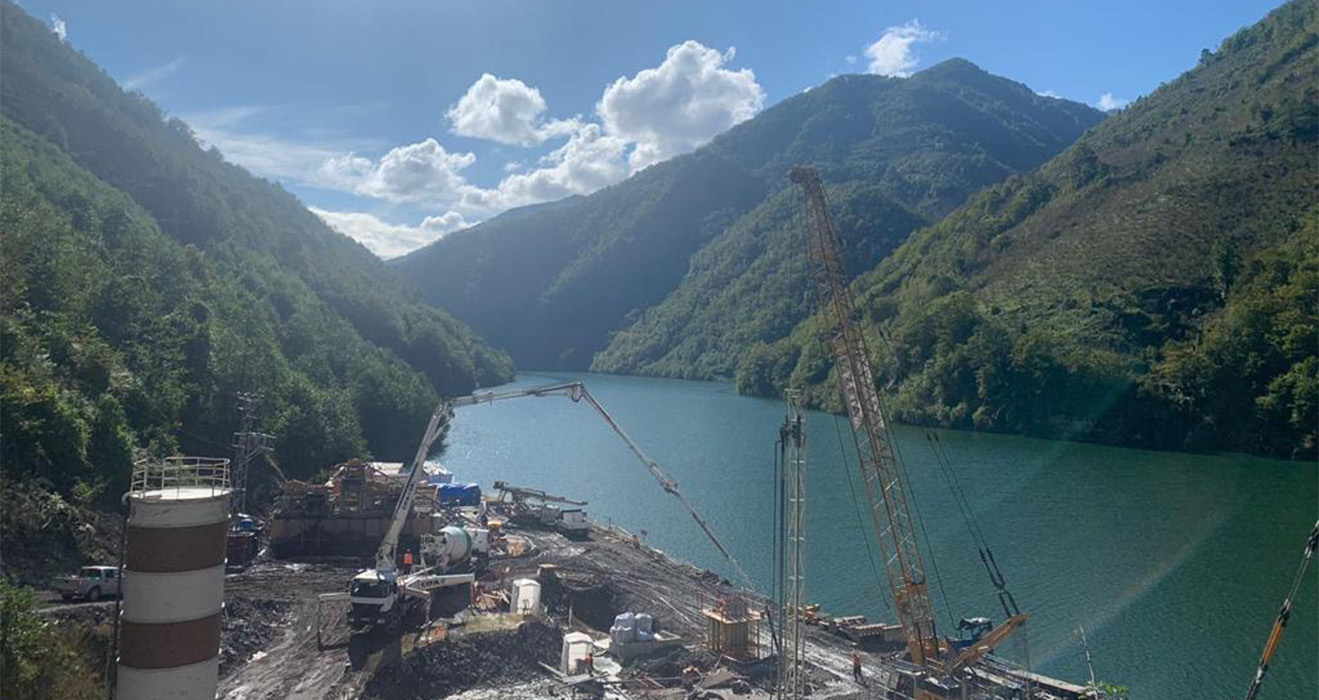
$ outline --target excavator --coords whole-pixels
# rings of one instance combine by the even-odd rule
[[[902,692],[916,700],[936,700],[963,696],[958,674],[983,657],[1029,619],[1012,605],[1007,620],[993,629],[977,621],[977,635],[960,644],[938,635],[921,549],[917,540],[903,472],[890,432],[888,412],[875,384],[867,339],[860,323],[860,315],[845,274],[839,241],[817,170],[799,165],[789,172],[789,179],[804,192],[808,224],[807,257],[820,314],[827,321],[827,342],[845,402],[869,511],[882,555],[888,586],[905,636],[909,660],[918,670],[906,678]],[[991,578],[1004,594],[1000,579],[991,568]]]

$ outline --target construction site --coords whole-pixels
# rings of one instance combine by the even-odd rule
[[[440,402],[410,462],[349,461],[333,467],[319,484],[281,479],[261,518],[249,515],[249,468],[276,438],[256,432],[250,409],[236,438],[234,458],[180,457],[138,462],[125,501],[130,509],[118,566],[87,566],[60,591],[65,600],[81,595],[96,605],[52,607],[56,617],[105,622],[101,593],[117,593],[108,650],[114,697],[129,700],[180,699],[521,699],[561,697],[648,698],[882,698],[886,700],[1072,700],[1103,697],[1092,676],[1088,685],[1046,677],[995,653],[1006,641],[1023,638],[1030,616],[1019,607],[946,457],[941,464],[1000,610],[938,628],[925,567],[927,553],[887,411],[872,374],[870,341],[860,330],[823,189],[815,171],[796,167],[789,175],[805,194],[808,256],[821,313],[832,323],[827,336],[855,447],[849,470],[861,480],[870,539],[851,545],[878,551],[877,582],[866,594],[893,612],[893,619],[876,620],[844,610],[824,610],[812,601],[806,553],[814,540],[807,525],[810,427],[794,393],[787,393],[782,424],[764,426],[776,458],[764,473],[773,481],[774,527],[761,538],[773,561],[772,581],[756,584],[672,477],[647,454],[581,381],[473,394]],[[675,559],[622,527],[591,521],[584,500],[500,481],[487,493],[430,459],[465,406],[548,396],[589,407],[621,441],[660,491],[675,499],[721,559],[723,575]],[[1251,694],[1257,692],[1288,616],[1294,585],[1261,663]],[[1297,580],[1319,544],[1317,525]]]

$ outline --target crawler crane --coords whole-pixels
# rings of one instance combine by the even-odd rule
[[[863,483],[888,582],[912,663],[924,670],[911,692],[917,700],[950,697],[958,670],[964,669],[985,655],[1027,620],[1028,615],[1017,613],[960,651],[937,633],[921,550],[918,544],[902,471],[889,429],[888,414],[874,382],[867,340],[859,322],[859,315],[846,278],[837,235],[817,171],[801,166],[792,169],[788,177],[804,191],[809,228],[808,258],[821,316],[826,319],[829,330],[827,339],[845,401]]]

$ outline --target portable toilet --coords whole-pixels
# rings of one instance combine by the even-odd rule
[[[539,582],[533,579],[521,578],[513,581],[510,609],[513,612],[525,615],[537,615],[540,611],[540,602],[541,586]]]
[[[581,661],[585,660],[591,653],[593,648],[593,640],[588,634],[577,632],[571,632],[563,635],[560,671],[566,675],[575,675],[579,672],[578,667]]]

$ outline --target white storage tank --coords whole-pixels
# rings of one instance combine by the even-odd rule
[[[125,497],[130,507],[122,594],[116,697],[120,700],[212,700],[216,696],[222,609],[229,493],[228,459],[178,457],[160,461],[141,462],[134,466],[131,490]]]
[[[527,615],[538,615],[540,611],[541,584],[534,579],[522,578],[513,581],[510,607],[512,612]]]

